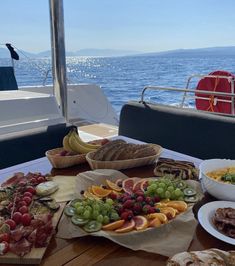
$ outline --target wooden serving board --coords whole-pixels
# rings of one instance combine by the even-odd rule
[[[10,252],[9,252],[3,256],[0,256],[0,264],[40,264],[41,261],[47,248],[48,247],[45,247],[41,248],[32,248],[30,252],[31,253],[29,253],[22,257],[20,257]],[[65,208],[66,203],[60,203],[60,208],[54,215],[52,220],[54,228],[56,228],[57,225],[63,212],[64,206]]]

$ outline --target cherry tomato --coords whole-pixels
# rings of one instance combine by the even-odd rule
[[[36,191],[34,187],[30,186],[28,186],[26,190],[26,192],[29,192],[34,195],[35,193],[36,195]]]
[[[32,198],[33,196],[33,194],[27,191],[26,192],[25,191],[23,195],[24,197],[28,197]]]
[[[26,226],[30,225],[31,221],[31,217],[29,213],[24,213],[21,218],[21,223],[25,226]]]
[[[4,241],[9,243],[10,241],[10,234],[6,233],[2,233],[1,235],[0,233],[0,242],[3,242]]]
[[[28,213],[28,207],[27,206],[23,206],[19,208],[19,212],[23,214],[26,213]]]
[[[12,219],[17,223],[15,224],[19,224],[21,221],[22,213],[20,212],[16,212],[14,213],[13,214]]]
[[[28,204],[26,205],[30,205],[30,204],[32,200],[30,197],[25,196],[24,198],[23,196],[23,201],[24,201]]]
[[[7,223],[10,227],[10,230],[14,230],[16,228],[16,224],[14,220],[10,219],[7,219],[5,222],[6,225]]]
[[[45,178],[43,176],[39,176],[37,179],[38,183],[40,183],[45,182]]]
[[[26,201],[22,200],[18,203],[19,208],[20,207],[23,206],[27,206],[28,205]]]
[[[38,184],[38,182],[36,178],[34,177],[29,180],[31,184]]]

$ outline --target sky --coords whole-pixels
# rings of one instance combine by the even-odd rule
[[[129,50],[143,52],[154,52],[185,48],[194,48],[224,46],[235,46],[235,0],[123,0],[64,0],[65,44],[67,51],[74,51],[91,48]],[[50,49],[49,0],[0,0],[0,44],[10,42],[19,49],[31,52],[38,52]]]

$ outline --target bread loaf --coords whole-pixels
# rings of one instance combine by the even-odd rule
[[[225,266],[234,266],[235,264],[235,251],[232,251],[228,252],[217,249],[208,249],[210,250],[199,251],[185,252],[179,253],[175,255],[167,261],[167,266],[186,266],[191,265],[202,266],[206,265]]]
[[[153,146],[152,144],[140,144],[126,143],[125,141],[121,140],[114,140],[104,145],[98,149],[97,150],[93,155],[93,160],[102,161],[109,161],[124,160],[142,158],[156,155],[156,151]]]

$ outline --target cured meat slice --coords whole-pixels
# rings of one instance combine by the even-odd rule
[[[14,243],[10,243],[9,248],[10,246],[10,251],[21,257],[30,252],[32,247],[32,243],[30,243],[27,239],[23,238],[19,241]]]
[[[22,180],[26,179],[25,178],[23,173],[19,172],[20,173],[15,173],[14,176],[13,176],[1,184],[1,187],[5,187],[15,185]]]
[[[37,229],[36,229],[32,231],[30,235],[29,235],[27,239],[28,239],[29,242],[34,243],[35,243],[36,239]]]
[[[12,230],[10,235],[11,239],[17,242],[22,238],[24,234],[23,227],[21,227],[14,230]]]

